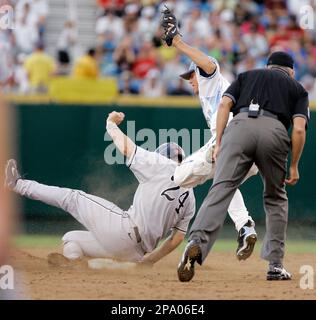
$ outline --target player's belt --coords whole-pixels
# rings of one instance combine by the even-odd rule
[[[137,226],[136,225],[133,229],[134,231],[137,243],[141,243],[142,239],[141,237]]]
[[[269,111],[262,109],[259,110],[259,115],[261,115],[273,118],[277,120],[279,120],[277,115],[276,115]],[[244,107],[240,108],[238,112],[237,113],[237,114],[243,112],[249,112],[249,107]]]
[[[136,238],[137,244],[141,249],[143,254],[146,254],[147,252],[144,248],[142,244],[142,240],[141,236],[139,232],[139,230],[137,226],[133,227],[133,230]]]
[[[147,252],[143,247],[143,243],[142,238],[140,234],[139,229],[127,212],[124,213],[129,217],[130,225],[131,228],[135,236],[135,239],[137,244],[141,249],[143,254],[145,254]],[[133,240],[131,237],[131,233],[128,233],[129,237]]]

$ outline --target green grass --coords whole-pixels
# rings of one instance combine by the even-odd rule
[[[62,236],[48,235],[19,235],[14,238],[13,243],[19,247],[34,247],[38,248],[55,247],[59,246],[62,242],[61,241]]]
[[[61,240],[62,236],[50,235],[20,235],[14,238],[14,244],[20,247],[29,247],[44,248],[57,247],[61,245]],[[316,253],[316,240],[289,240],[286,244],[286,248],[287,252],[292,253]],[[213,251],[218,252],[235,252],[237,244],[236,240],[221,239],[216,242],[214,246]],[[259,240],[255,248],[255,252],[259,252],[262,244]],[[186,243],[184,243],[180,246],[180,250],[183,250]]]

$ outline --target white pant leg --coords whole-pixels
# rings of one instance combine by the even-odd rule
[[[86,228],[90,231],[104,249],[105,251],[110,253],[114,257],[125,260],[131,260],[136,261],[142,258],[144,253],[140,250],[136,243],[130,220],[123,210],[118,207],[114,204],[104,199],[91,195],[87,194],[83,191],[44,185],[33,181],[20,179],[17,183],[15,191],[20,194],[34,200],[38,200],[50,205],[60,208],[69,213]]]
[[[237,189],[232,199],[228,209],[228,213],[233,222],[234,222],[236,230],[239,232],[240,229],[249,221],[251,221],[254,225],[254,221],[250,215],[244,202],[243,197],[239,189]],[[247,175],[243,181],[243,183],[250,177],[257,174],[258,170],[255,164],[254,164],[249,171]]]
[[[87,231],[70,231],[64,235],[62,239],[63,243],[63,253],[65,257],[72,260],[80,258],[84,256],[95,258],[104,258],[111,257],[111,254],[106,251],[101,245],[91,232]]]
[[[231,218],[235,225],[236,230],[239,231],[249,220],[253,223],[255,222],[254,221],[250,215],[246,207],[244,202],[243,197],[239,189],[237,189],[235,194],[231,201],[230,205],[228,209],[228,212]],[[250,169],[243,182],[243,183],[249,178],[254,175],[258,174],[258,169],[256,165],[254,163],[253,165]]]
[[[228,209],[228,213],[233,222],[234,222],[236,230],[239,231],[249,220],[253,223],[253,220],[249,214],[244,202],[243,197],[239,189],[237,189],[232,199]]]
[[[253,176],[258,174],[259,171],[256,165],[254,164],[253,164],[248,173],[244,179],[242,183],[243,183],[248,179]]]
[[[189,188],[193,188],[204,183],[208,180],[213,178],[214,176],[215,169],[213,164],[207,161],[207,158],[211,155],[211,151],[213,143],[212,138],[208,143],[198,150],[191,155],[184,159],[182,163],[176,167],[174,174],[174,182],[178,185],[182,187]]]
[[[235,224],[235,227],[238,232],[249,220],[254,224],[254,221],[250,215],[246,207],[244,202],[243,197],[239,189],[237,189],[235,194],[231,201],[230,205],[228,209],[228,212],[232,220]],[[253,164],[245,178],[242,183],[243,183],[252,176],[256,175],[258,173],[258,169],[256,165],[254,164]]]

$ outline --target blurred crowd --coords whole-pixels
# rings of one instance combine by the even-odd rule
[[[55,60],[46,54],[44,48],[46,19],[49,13],[49,9],[47,0],[20,0],[14,1],[0,0],[1,15],[0,38],[0,84],[5,90],[9,91],[14,90],[20,93],[27,93],[33,89],[37,91],[45,91],[49,80],[55,70]]]
[[[113,0],[97,0],[97,17],[95,25],[95,48],[87,48],[86,55],[73,59],[72,48],[78,40],[76,26],[81,21],[65,21],[65,25],[56,44],[56,54],[51,58],[45,51],[45,24],[49,11],[47,0],[20,0],[15,2],[15,28],[10,31],[2,31],[0,35],[0,50],[8,53],[6,62],[3,54],[0,64],[0,82],[9,79],[6,84],[22,93],[34,90],[44,91],[51,76],[58,74],[92,78],[112,76],[117,79],[119,89],[122,94],[142,94],[152,97],[166,95],[188,95],[192,93],[185,82],[177,76],[188,68],[189,62],[187,58],[178,54],[174,48],[166,46],[161,40],[162,34],[159,24],[164,3],[172,10],[178,18],[183,39],[191,45],[199,48],[219,61],[223,73],[231,82],[238,73],[251,69],[264,67],[269,51],[284,50],[291,54],[295,60],[296,77],[311,94],[315,102],[316,54],[316,0],[208,0],[159,1],[151,0],[135,1]],[[300,23],[304,17],[301,10],[304,5],[313,7],[310,29],[301,29]],[[13,66],[3,71],[1,65]]]

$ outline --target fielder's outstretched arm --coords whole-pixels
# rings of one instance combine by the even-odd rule
[[[141,263],[148,264],[153,264],[160,260],[171,252],[180,245],[183,240],[184,240],[185,234],[177,230],[174,230],[170,236],[162,243],[162,245],[157,248],[149,254],[146,255],[141,262]]]
[[[109,115],[107,119],[106,126],[107,131],[113,140],[114,143],[121,153],[127,157],[128,158],[130,158],[133,154],[135,150],[136,146],[134,142],[119,129],[118,125],[123,121],[125,117],[125,113],[113,111]]]
[[[172,41],[172,45],[176,48],[182,53],[189,57],[195,64],[208,74],[211,74],[215,72],[216,66],[210,59],[206,54],[196,48],[192,47],[183,41],[179,35],[176,35]]]
[[[220,103],[218,110],[216,122],[216,143],[215,148],[213,154],[213,160],[215,161],[220,148],[222,138],[223,134],[228,122],[230,111],[234,104],[232,99],[230,97],[224,96],[223,97]]]

